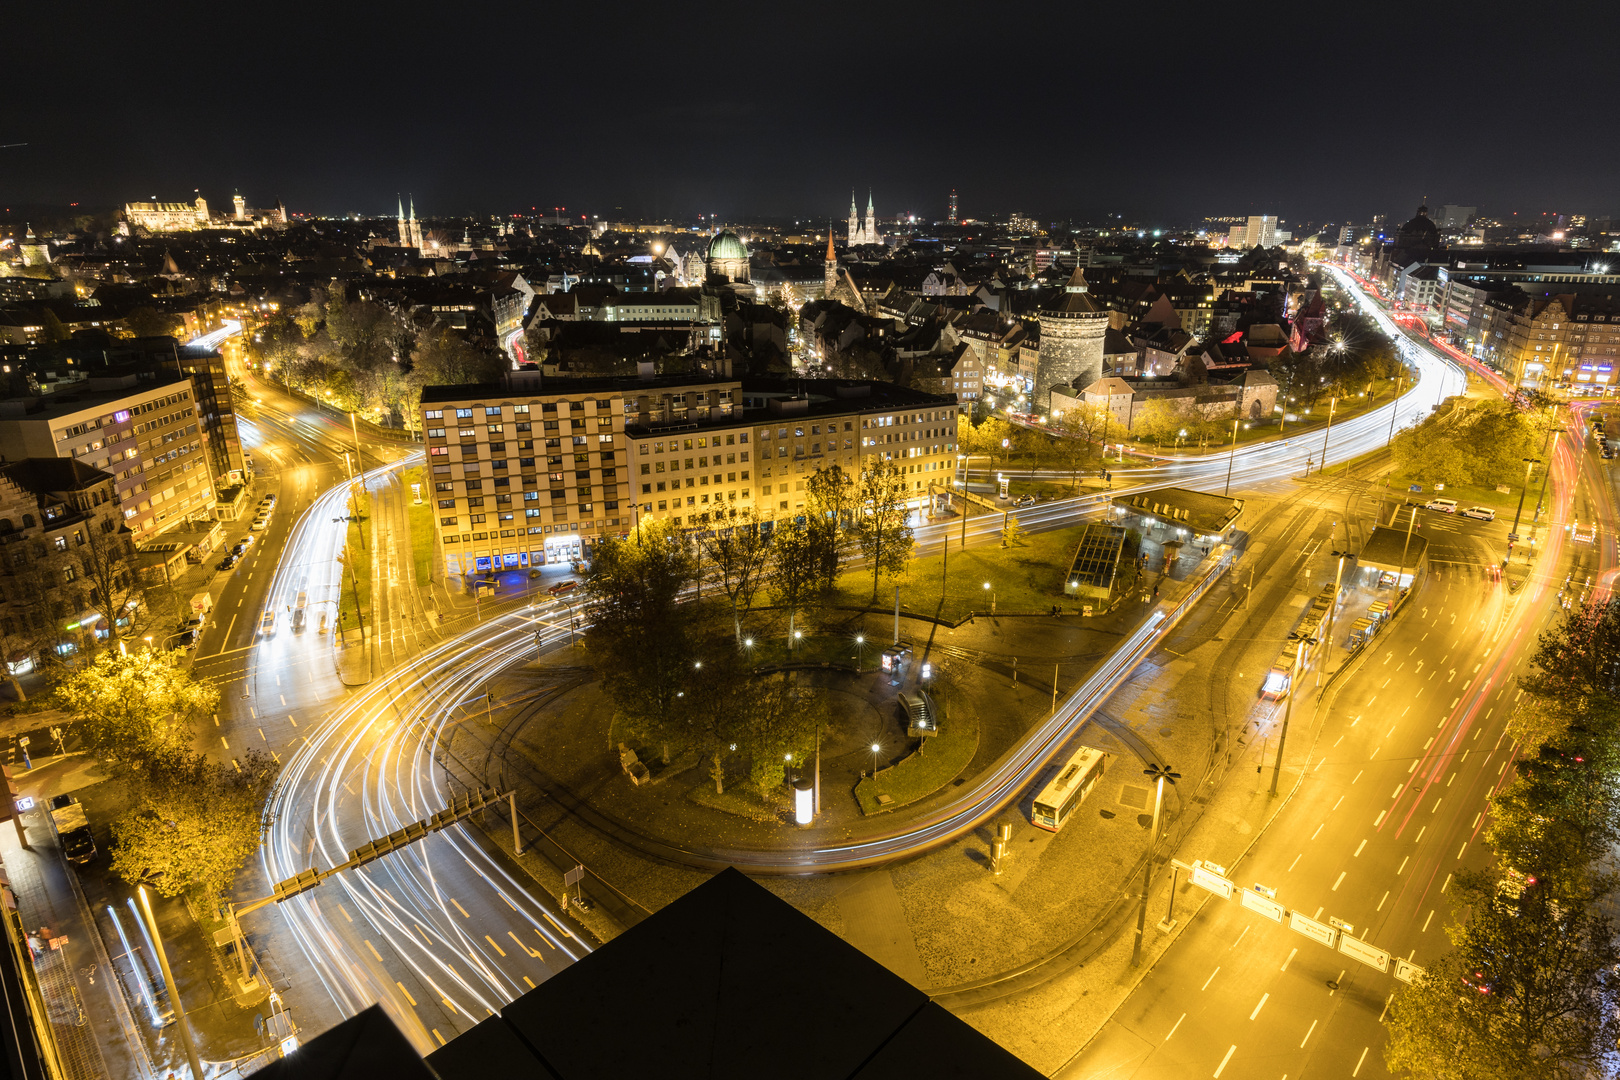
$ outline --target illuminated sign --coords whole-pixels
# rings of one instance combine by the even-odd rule
[[[114,423],[121,423],[127,422],[130,418],[131,413],[127,410],[119,410],[114,413]]]

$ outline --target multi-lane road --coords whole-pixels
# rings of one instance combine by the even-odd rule
[[[568,638],[567,618],[550,603],[506,612],[463,634],[446,638],[415,588],[390,589],[385,581],[377,595],[394,608],[378,627],[375,682],[346,696],[333,675],[330,649],[290,635],[256,640],[237,627],[199,663],[224,665],[220,674],[246,681],[245,718],[231,717],[220,739],[260,737],[284,761],[283,783],[262,861],[265,881],[282,880],[310,866],[335,866],[357,845],[441,809],[459,786],[433,759],[439,738],[479,703],[489,674],[535,653]],[[294,977],[306,1023],[317,1027],[380,1000],[425,1051],[460,1031],[586,951],[581,935],[546,896],[537,897],[473,831],[453,828],[247,920],[278,944],[296,944],[298,959],[279,958]],[[1149,470],[1116,471],[1117,488],[1224,484],[1230,468],[1233,491],[1277,488],[1304,471],[1306,459],[1339,461],[1382,447],[1392,430],[1418,419],[1466,384],[1458,368],[1418,344],[1403,345],[1422,378],[1396,402],[1316,434],[1181,460]],[[346,497],[333,461],[297,462],[295,443],[329,441],[336,433],[293,402],[267,400],[255,423],[288,443],[279,529],[303,514],[284,541],[275,575],[265,563],[278,546],[275,535],[243,575],[237,603],[246,612],[268,599],[285,606],[298,590],[332,596],[342,526],[331,523]],[[1475,674],[1467,649],[1480,647],[1474,621],[1517,627],[1512,641],[1522,640],[1533,595],[1461,597],[1444,600],[1474,636],[1453,641],[1435,625],[1439,612],[1408,619],[1386,643],[1417,637],[1397,674],[1431,670],[1442,663],[1470,688],[1457,709],[1433,718],[1435,745],[1458,734],[1473,741],[1502,686],[1507,645]],[[375,503],[380,575],[409,581],[402,491]],[[1373,744],[1371,724],[1354,724],[1343,745],[1405,766],[1423,755],[1415,718]],[[1099,508],[1095,497],[1047,503],[1018,513],[1026,528],[1060,528]],[[880,857],[895,858],[940,840],[940,821],[890,837]],[[1369,878],[1387,870],[1372,845],[1407,843],[1405,828],[1397,839],[1371,835],[1354,868]],[[1404,776],[1454,786],[1464,771],[1447,757]],[[1428,891],[1390,889],[1389,918],[1433,898]],[[1003,798],[1021,774],[1015,769],[976,787],[978,801]],[[925,525],[917,538],[925,552],[961,535],[949,526]],[[397,471],[383,464],[367,473],[373,491],[398,490]],[[1316,861],[1302,848],[1291,872],[1302,884],[1316,880]],[[1322,772],[1350,790],[1371,791],[1370,777]],[[760,869],[815,869],[817,860],[772,866],[773,853],[754,853]],[[1345,821],[1342,845],[1354,846],[1351,818],[1342,806],[1321,818]],[[1449,843],[1451,833],[1418,823],[1424,844]],[[1340,690],[1339,701],[1349,703],[1366,675],[1356,674]],[[989,521],[969,525],[970,539],[1000,527]],[[1356,1037],[1347,1022],[1335,1028],[1334,1043]],[[852,855],[829,850],[820,862],[835,866]],[[1417,800],[1409,784],[1394,801]],[[958,812],[972,814],[974,799],[963,799]],[[1312,851],[1331,852],[1319,836]]]

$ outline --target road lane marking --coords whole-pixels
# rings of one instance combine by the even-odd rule
[[[1319,906],[1315,913],[1313,917],[1314,920],[1319,920],[1325,908],[1324,906]]]
[[[417,1003],[410,993],[403,985],[400,981],[396,981],[396,985],[404,995],[412,1007],[416,1007]]]
[[[441,1047],[445,1045],[445,1039],[435,1027],[435,1029],[431,1029],[432,1033]]]
[[[1358,781],[1364,770],[1358,772],[1356,776],[1352,781],[1352,786]]]
[[[1420,843],[1423,835],[1426,830],[1426,826],[1423,826],[1417,835],[1414,839],[1414,843]]]
[[[1296,859],[1291,864],[1288,872],[1291,872],[1300,860],[1302,857],[1302,852],[1300,855],[1296,855]]]
[[[377,961],[381,962],[382,958],[368,938],[364,940],[367,947],[371,952]]]
[[[1325,826],[1325,822],[1323,823],[1319,823],[1317,830],[1313,834],[1311,839],[1314,841],[1319,835],[1322,830]]]
[[[1354,853],[1353,857],[1359,857],[1366,845],[1368,841],[1364,838]]]
[[[1431,813],[1437,812],[1438,808],[1441,803],[1443,797],[1437,799],[1436,803],[1432,809]]]
[[[1353,1078],[1357,1076],[1368,1053],[1369,1047],[1364,1047],[1364,1048],[1356,1066],[1352,1073]]]
[[[1264,993],[1255,1008],[1251,1014],[1250,1019],[1252,1021],[1256,1018],[1266,1002],[1269,998],[1269,993]]]
[[[524,981],[528,984],[531,989],[536,988],[536,984],[527,976],[523,976]]]
[[[1453,877],[1449,872],[1440,892],[1443,894],[1447,891],[1449,884]]]
[[[1387,1014],[1390,1003],[1393,1001],[1394,994],[1392,992],[1386,999],[1385,1005],[1379,1019],[1379,1023],[1382,1023]]]
[[[1170,1031],[1165,1037],[1165,1041],[1168,1041],[1175,1033],[1187,1014],[1185,1011],[1172,1027]]]
[[[1421,928],[1420,932],[1426,932],[1435,912],[1435,909],[1431,909],[1430,913],[1426,918],[1422,928]]]
[[[1318,1021],[1313,1020],[1307,1032],[1300,1045],[1300,1048],[1304,1048],[1315,1027]]]
[[[560,923],[547,912],[542,912],[542,915],[556,927],[564,936],[571,937],[573,936],[569,930]],[[547,940],[547,944],[554,948],[556,947]],[[536,928],[536,933],[540,934],[539,928]],[[546,940],[542,933],[542,939]]]
[[[1206,980],[1205,984],[1201,987],[1201,991],[1206,990],[1208,986],[1220,969],[1218,965]]]
[[[229,749],[228,743],[224,736],[221,736],[222,747],[227,750]]]
[[[1292,960],[1298,951],[1297,947],[1291,950],[1280,969],[1281,972],[1286,972]]]
[[[1235,1051],[1236,1047],[1234,1043],[1226,1053],[1217,1069],[1213,1072],[1213,1077],[1218,1080],[1227,1064]]]
[[[1374,823],[1374,829],[1378,828],[1382,823],[1387,814],[1387,811],[1381,811]]]
[[[343,905],[339,902],[338,907],[348,923],[352,923],[353,919],[348,913]]]
[[[1400,867],[1397,871],[1397,877],[1403,872],[1406,865],[1409,860],[1410,856],[1404,857]]]
[[[451,903],[459,910],[464,918],[470,917],[463,907],[453,898],[449,898]]]
[[[1339,975],[1330,985],[1337,987],[1341,986],[1346,971],[1342,969]],[[1330,990],[1329,996],[1334,996],[1337,990]],[[1318,911],[1318,917],[1320,916],[1321,908]]]
[[[1242,941],[1242,937],[1246,935],[1247,931],[1250,927],[1246,925],[1238,937],[1229,948],[1234,948]]]
[[[1341,871],[1341,873],[1330,891],[1337,891],[1347,874],[1345,871]]]
[[[1459,860],[1462,858],[1467,846],[1467,841],[1464,841],[1458,852],[1457,857]]]
[[[507,955],[503,949],[498,945],[489,934],[484,935],[486,940],[503,958]]]
[[[1471,826],[1471,829],[1477,828],[1483,815],[1478,813]]]
[[[1381,912],[1382,906],[1386,902],[1390,892],[1386,890],[1386,891],[1375,910]]]
[[[539,957],[540,955],[537,951],[533,950],[527,946],[516,936],[515,932],[509,930],[508,934],[521,950],[531,957]]]

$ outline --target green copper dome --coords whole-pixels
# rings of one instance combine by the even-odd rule
[[[747,260],[749,256],[742,242],[735,233],[728,229],[720,232],[712,241],[708,250],[708,260]]]

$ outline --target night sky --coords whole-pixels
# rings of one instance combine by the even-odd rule
[[[135,198],[188,199],[197,188],[217,210],[240,188],[253,207],[283,199],[295,213],[392,213],[396,192],[414,192],[421,214],[498,213],[566,205],[575,216],[844,217],[851,187],[874,190],[878,213],[941,217],[952,186],[966,216],[1022,210],[1040,217],[1178,223],[1208,215],[1278,213],[1287,221],[1406,218],[1421,199],[1478,205],[1483,213],[1618,212],[1620,5],[1354,3],[1329,5],[1028,3],[916,4],[420,3],[108,4],[101,9],[13,3],[0,18],[0,38],[10,43],[0,142],[29,145],[0,150],[0,197],[9,202],[110,207]]]

